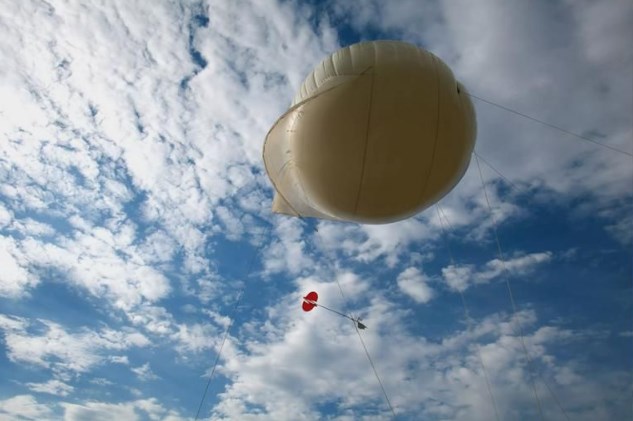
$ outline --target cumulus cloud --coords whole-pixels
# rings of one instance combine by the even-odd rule
[[[581,337],[573,332],[553,325],[539,327],[536,315],[533,311],[522,312],[509,319],[501,314],[490,315],[468,329],[455,331],[436,342],[412,335],[401,327],[408,316],[381,297],[373,297],[366,319],[370,328],[362,334],[397,413],[401,416],[479,420],[494,419],[494,407],[484,379],[483,366],[491,383],[496,405],[502,419],[519,413],[537,415],[530,379],[534,375],[538,394],[545,416],[554,419],[564,419],[564,414],[554,399],[561,399],[565,411],[577,418],[589,420],[596,412],[625,411],[626,393],[604,390],[619,402],[618,409],[602,403],[594,388],[605,379],[594,381],[592,373],[576,363],[559,359],[559,352]],[[388,410],[351,324],[317,311],[301,318],[294,299],[270,309],[275,334],[257,335],[224,355],[220,372],[229,378],[229,385],[212,411],[212,419],[258,418],[295,419],[318,417],[320,405],[334,405],[338,414],[353,414],[357,418],[388,417]],[[532,367],[526,363],[516,327],[517,322],[522,324]],[[625,381],[624,373],[611,373],[609,383],[614,386]],[[324,292],[329,299],[328,285],[320,285]],[[592,403],[588,406],[581,399],[589,399]],[[310,280],[304,280],[302,286],[309,286]]]
[[[475,95],[631,153],[633,90],[625,69],[632,69],[633,60],[627,49],[633,18],[633,8],[624,0],[598,6],[590,2],[563,2],[555,13],[546,5],[511,4],[492,0],[475,5],[465,1],[431,4],[422,7],[408,0],[388,5],[376,0],[364,0],[353,5],[333,1],[333,8],[339,17],[347,19],[357,31],[378,30],[426,46],[450,65],[457,77]],[[633,191],[630,183],[633,173],[629,157],[600,147],[474,99],[478,118],[478,152],[516,186],[534,195],[534,188],[541,191],[532,200],[569,204],[571,200],[582,198],[589,212],[616,208],[620,219],[630,214],[630,206],[622,204],[621,197],[631,198]],[[472,166],[444,206],[473,223],[466,205],[481,189],[478,172]],[[501,182],[503,177],[482,164],[492,179]]]
[[[0,262],[2,262],[2,272],[0,275],[0,296],[13,297],[19,297],[25,294],[30,288],[38,283],[37,278],[27,270],[27,262],[23,254],[15,240],[11,238],[0,237]]]
[[[406,269],[398,276],[397,281],[398,286],[402,292],[406,294],[418,303],[425,303],[431,300],[434,295],[433,289],[428,284],[428,278],[414,266]]]
[[[433,229],[423,217],[411,218],[407,220],[385,225],[357,225],[328,222],[320,222],[316,236],[316,244],[326,254],[339,253],[346,257],[350,257],[361,262],[372,262],[384,258],[386,263],[390,267],[394,267],[400,262],[402,255],[408,252],[408,247],[414,244],[421,244],[425,240],[433,240],[439,236],[439,229]]]
[[[146,381],[155,380],[159,378],[152,370],[149,363],[146,363],[138,367],[131,368],[131,371],[142,381]]]
[[[57,380],[50,380],[43,383],[27,383],[26,386],[34,392],[45,393],[53,395],[62,396],[66,396],[74,391],[74,387],[71,386],[61,381]]]
[[[472,265],[450,265],[442,269],[442,276],[451,290],[458,291],[464,291],[470,286],[474,284],[484,284],[502,276],[505,271],[509,275],[520,276],[524,276],[528,274],[539,266],[551,260],[552,256],[552,252],[538,252],[528,254],[521,256],[503,260],[499,259],[494,259],[489,261],[479,270]]]
[[[538,371],[537,388],[547,420],[565,418],[548,391],[550,385],[572,419],[628,419],[630,414],[630,374],[611,367],[599,370],[566,347],[583,336],[527,311],[509,318],[484,310],[469,328],[442,324],[432,335],[419,324],[417,311],[434,311],[446,291],[430,280],[435,267],[453,292],[484,285],[508,274],[529,275],[555,262],[551,251],[515,255],[518,245],[509,245],[506,261],[473,259],[440,269],[433,258],[444,251],[442,224],[449,226],[448,241],[466,247],[491,239],[494,220],[501,230],[546,208],[599,218],[607,232],[625,246],[631,243],[632,169],[628,157],[564,135],[474,99],[478,117],[478,153],[487,160],[482,169],[494,217],[488,209],[476,166],[471,165],[461,183],[441,202],[442,223],[432,208],[415,218],[383,226],[363,226],[269,216],[271,188],[261,164],[261,143],[271,124],[284,111],[303,78],[322,57],[338,48],[339,34],[366,38],[373,34],[416,42],[438,54],[474,94],[630,152],[632,101],[629,43],[633,12],[626,0],[602,4],[585,1],[529,5],[496,1],[418,4],[415,0],[304,3],[300,1],[122,2],[93,7],[74,0],[66,2],[12,2],[3,8],[0,87],[0,300],[20,316],[0,315],[6,354],[14,369],[37,367],[51,371],[54,379],[19,381],[20,386],[49,395],[46,405],[21,392],[0,402],[0,418],[65,419],[179,419],[167,396],[144,399],[140,390],[127,388],[138,400],[114,393],[114,386],[152,377],[159,364],[174,358],[192,367],[206,351],[217,350],[223,329],[234,320],[217,372],[224,377],[212,404],[213,419],[378,419],[390,416],[351,323],[325,311],[300,312],[301,295],[317,289],[324,304],[362,316],[369,329],[361,332],[397,412],[405,417],[486,420],[495,418],[477,353],[480,348],[502,418],[537,418],[515,323],[525,326],[525,341]],[[50,301],[64,306],[69,296],[94,310],[98,328],[79,327],[51,316]],[[245,277],[256,297],[246,304],[252,312],[228,310],[226,296]],[[88,379],[112,401],[85,401],[74,381]],[[113,363],[132,379],[105,379],[98,370]],[[156,360],[141,365],[132,354],[155,343]],[[393,300],[395,287],[422,306],[407,306]],[[257,250],[251,274],[244,274],[245,251]],[[423,259],[425,273],[414,268]]]
[[[81,404],[69,403],[61,403],[64,411],[64,420],[70,421],[109,420],[115,418],[134,421],[143,419],[176,421],[185,419],[175,411],[167,409],[154,398],[150,398],[116,404],[96,401],[89,401]]]
[[[46,320],[40,320],[33,322],[22,319],[9,319],[9,323],[3,323],[3,328],[5,332],[4,338],[9,359],[14,362],[38,366],[50,369],[63,380],[72,376],[88,372],[91,368],[106,361],[106,352],[121,351],[132,348],[149,346],[150,342],[144,335],[132,330],[119,331],[108,328],[103,328],[97,331],[90,330],[85,328],[70,332],[60,325],[54,322]],[[36,327],[42,330],[42,334],[32,334],[27,328]]]
[[[33,239],[23,240],[22,245],[31,265],[56,268],[67,273],[67,281],[85,289],[95,296],[108,298],[112,306],[124,310],[129,310],[144,302],[154,302],[166,297],[170,290],[169,282],[162,273],[144,262],[143,255],[132,246],[133,236],[133,227],[123,226],[115,232],[95,227],[92,233],[78,233],[74,239],[63,239],[57,244],[39,242]]]
[[[36,399],[31,395],[17,395],[4,400],[0,400],[0,419],[7,420],[23,419],[28,420],[37,420],[48,419],[53,416],[50,408],[43,404],[38,403]]]
[[[215,326],[207,324],[193,324],[189,325],[183,324],[179,324],[171,337],[176,342],[176,350],[183,355],[191,353],[196,354],[212,348],[218,344],[220,339],[220,330]]]
[[[278,239],[265,248],[264,255],[265,268],[267,272],[274,273],[286,271],[294,275],[298,274],[312,263],[306,252],[306,235],[301,220],[287,218],[279,221],[275,229]]]

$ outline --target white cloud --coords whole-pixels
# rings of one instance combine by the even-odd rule
[[[450,289],[457,291],[465,291],[468,287],[470,278],[471,278],[473,270],[471,266],[460,266],[450,265],[442,269],[442,273],[443,277]]]
[[[506,270],[510,273],[519,276],[524,275],[540,264],[550,261],[552,257],[552,252],[537,252],[518,257],[501,260],[499,259],[494,259],[486,263],[485,270],[476,275],[477,281],[482,283],[493,279],[499,276]]]
[[[28,324],[24,318],[22,318],[0,314],[0,328],[7,331],[19,330],[23,330]]]
[[[402,292],[406,294],[418,303],[428,303],[434,296],[434,292],[432,288],[428,286],[428,278],[415,267],[409,267],[399,274],[397,280],[398,286]]]
[[[136,308],[128,313],[128,317],[131,323],[135,326],[141,327],[151,334],[162,336],[172,333],[174,329],[174,322],[173,317],[164,307],[154,306],[144,304]]]
[[[345,224],[329,222],[319,222],[317,237],[318,245],[325,254],[340,251],[345,255],[365,263],[374,261],[384,257],[388,267],[395,267],[399,262],[401,255],[408,252],[408,247],[424,240],[434,240],[439,234],[439,230],[435,230],[426,223],[425,215],[386,225],[367,225]]]
[[[149,363],[146,363],[138,367],[131,368],[131,370],[140,380],[145,381],[155,380],[159,378],[152,370]]]
[[[39,420],[52,419],[52,412],[50,408],[45,405],[38,403],[34,397],[30,395],[17,395],[4,400],[0,400],[0,420]]]
[[[525,341],[536,371],[537,387],[545,417],[552,420],[565,418],[551,394],[555,393],[568,413],[579,419],[590,420],[597,413],[626,413],[627,395],[611,389],[599,391],[595,388],[607,379],[594,380],[594,372],[570,360],[557,359],[558,352],[583,336],[552,325],[538,326],[535,312],[521,312],[509,320],[503,315],[490,315],[466,330],[458,330],[448,334],[438,343],[412,334],[404,330],[408,314],[379,296],[363,300],[371,303],[365,318],[369,327],[362,334],[396,411],[402,417],[434,417],[469,420],[490,420],[495,416],[475,347],[479,344],[501,419],[537,413],[530,384],[531,369],[526,366],[516,326],[520,321],[524,331]],[[337,414],[354,414],[355,418],[388,418],[389,412],[352,326],[343,319],[322,311],[300,312],[298,295],[313,287],[314,279],[301,280],[299,290],[268,310],[271,319],[257,329],[250,339],[243,339],[243,347],[228,346],[218,371],[229,378],[229,385],[212,411],[212,419],[248,419],[271,418],[283,420],[320,417],[318,405],[333,405]],[[336,285],[320,283],[320,300],[339,305],[334,298],[338,293]],[[628,376],[620,372],[611,372],[608,384],[624,386]],[[605,404],[605,395],[610,395],[615,405]]]
[[[185,358],[217,347],[227,316],[214,311],[210,323],[183,321],[167,299],[180,293],[214,307],[226,292],[226,280],[215,272],[217,243],[246,238],[262,252],[256,263],[270,279],[267,294],[291,276],[297,289],[287,296],[275,291],[275,305],[257,313],[254,320],[235,327],[224,348],[220,371],[230,383],[215,408],[216,418],[323,418],[322,406],[338,408],[342,418],[378,418],[389,415],[350,323],[324,311],[300,312],[300,296],[310,289],[318,290],[325,305],[362,312],[369,329],[363,333],[398,413],[452,419],[494,419],[472,343],[480,343],[504,419],[535,415],[513,325],[491,314],[468,331],[447,332],[436,341],[408,332],[410,310],[386,299],[376,281],[340,268],[387,269],[402,275],[398,287],[421,303],[444,291],[430,289],[421,273],[405,272],[413,264],[412,249],[427,256],[435,252],[442,231],[433,209],[403,223],[369,227],[322,222],[315,234],[297,220],[276,217],[271,241],[256,215],[269,215],[271,187],[261,169],[261,143],[271,124],[286,107],[305,74],[326,54],[336,49],[338,40],[328,18],[297,2],[220,0],[198,6],[164,2],[127,2],[87,8],[79,1],[59,3],[14,2],[6,5],[0,23],[2,29],[0,91],[0,185],[0,295],[22,306],[40,283],[53,287],[69,286],[87,294],[100,313],[141,330],[73,329],[54,323],[0,315],[8,355],[13,363],[49,368],[57,379],[27,385],[66,394],[65,383],[103,364],[130,362],[124,351],[150,345],[150,338],[163,340]],[[366,29],[412,40],[437,52],[474,93],[580,133],[604,133],[599,140],[630,151],[632,101],[629,45],[632,7],[624,0],[607,3],[569,2],[546,7],[494,1],[420,4],[413,0],[390,2],[360,0],[352,5],[336,1],[327,4],[339,13],[331,19]],[[558,206],[604,219],[606,229],[624,244],[630,244],[631,167],[629,159],[476,102],[479,128],[478,151],[522,190],[508,194],[489,167],[482,167],[498,226],[529,216],[535,206]],[[517,314],[526,327],[526,341],[574,419],[626,418],[631,376],[606,369],[597,372],[571,358],[559,361],[556,352],[570,337],[564,329],[546,325],[538,328],[535,314]],[[473,165],[459,185],[441,203],[452,227],[451,242],[489,240],[493,224]],[[67,419],[176,418],[161,400],[61,403]],[[450,290],[462,290],[500,278],[503,268],[500,260],[446,267],[442,272]],[[51,410],[27,394],[0,401],[0,418],[52,418]],[[504,265],[514,274],[529,274],[553,258],[548,252],[509,257]],[[543,400],[548,420],[561,417],[551,400]],[[209,12],[208,26],[195,25],[194,15]],[[333,278],[337,276],[347,296],[343,301]],[[92,379],[97,385],[112,386],[103,379]]]
[[[291,274],[296,275],[311,265],[312,261],[308,256],[306,252],[306,235],[301,220],[294,218],[284,218],[278,220],[275,230],[277,240],[263,250],[263,256],[266,273],[276,273],[286,271]]]
[[[107,360],[106,352],[121,350],[137,347],[145,347],[149,345],[149,340],[138,332],[130,331],[118,331],[107,328],[103,328],[98,331],[94,331],[87,329],[81,329],[76,332],[69,332],[57,323],[45,320],[38,320],[37,323],[26,324],[23,320],[21,324],[14,323],[3,326],[7,353],[10,360],[14,362],[34,365],[50,369],[63,380],[67,379],[71,376],[88,372],[95,366]],[[37,334],[32,334],[27,328],[36,324],[44,332]]]
[[[25,219],[17,221],[15,223],[11,228],[22,234],[26,236],[52,236],[55,232],[54,228],[49,224],[44,223],[34,220],[31,218],[25,218]]]
[[[176,332],[170,337],[176,344],[176,350],[183,355],[190,353],[196,354],[215,347],[221,339],[221,331],[215,326],[208,324],[194,324],[190,325],[182,324],[177,325]]]
[[[83,405],[67,403],[63,403],[64,413],[64,420],[71,421],[106,421],[114,419],[121,419],[133,421],[139,420],[140,418],[133,405],[125,404],[115,404],[95,402],[89,402]]]
[[[12,238],[0,237],[0,263],[1,267],[0,274],[0,296],[11,297],[19,297],[25,294],[28,289],[38,284],[38,279],[26,269],[27,262],[23,254],[18,245]]]
[[[442,269],[442,276],[451,290],[458,291],[464,291],[470,286],[474,284],[484,284],[502,276],[507,270],[507,275],[521,276],[525,276],[538,267],[552,259],[552,252],[537,252],[503,260],[495,259],[488,261],[481,269],[477,270],[471,265],[450,265]]]
[[[12,222],[13,216],[11,212],[1,203],[0,204],[0,228],[3,228],[7,226]]]
[[[151,303],[160,300],[170,293],[170,283],[162,273],[144,262],[144,256],[130,244],[132,237],[124,225],[114,232],[100,228],[94,228],[91,234],[77,233],[74,239],[61,239],[59,245],[39,242],[31,238],[22,241],[22,246],[30,264],[56,268],[67,274],[67,280],[85,289],[95,296],[109,299],[112,306],[127,311],[146,301]]]
[[[67,384],[58,380],[50,380],[44,383],[27,383],[26,386],[31,390],[35,392],[44,393],[65,397],[74,391],[74,387]]]
[[[113,384],[112,382],[104,378],[95,378],[90,380],[90,383],[101,386],[108,386]]]
[[[143,419],[171,421],[183,421],[187,419],[174,410],[165,408],[156,398],[149,398],[115,404],[111,403],[95,401],[90,401],[79,404],[65,402],[61,404],[64,410],[64,421],[96,421],[118,419],[134,421]]]
[[[339,18],[348,21],[362,33],[368,30],[381,30],[430,49],[448,63],[458,78],[476,95],[631,153],[633,90],[628,76],[633,68],[633,61],[628,51],[633,15],[633,9],[626,0],[620,0],[598,5],[588,1],[561,3],[555,12],[549,4],[531,5],[490,0],[475,4],[465,1],[420,5],[414,1],[404,0],[391,5],[375,0],[364,0],[351,5],[333,1]],[[559,205],[565,208],[581,199],[589,211],[618,208],[618,216],[606,218],[607,225],[631,213],[631,205],[633,168],[628,157],[543,126],[474,99],[478,122],[477,152],[529,195],[531,204]],[[459,185],[443,203],[457,212],[456,225],[463,217],[477,228],[477,221],[472,218],[480,211],[463,206],[481,190],[479,176],[473,164]],[[489,177],[499,181],[501,177],[482,164]],[[627,205],[620,201],[627,197]],[[499,202],[493,197],[493,206]]]
[[[129,365],[129,360],[127,356],[123,355],[124,356],[112,356],[108,358],[109,361],[116,364]]]

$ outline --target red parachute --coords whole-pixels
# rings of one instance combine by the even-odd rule
[[[305,297],[303,297],[304,300],[302,304],[302,308],[305,312],[309,312],[310,311],[315,307],[317,306],[318,294],[313,291],[308,293]]]
[[[368,327],[362,323],[360,319],[343,313],[339,311],[329,308],[321,304],[317,304],[318,296],[317,292],[311,290],[307,295],[303,297],[302,308],[306,313],[310,311],[317,306],[334,313],[349,319],[354,322],[354,323],[358,329],[365,329]]]

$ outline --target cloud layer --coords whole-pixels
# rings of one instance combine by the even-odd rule
[[[415,43],[439,55],[474,95],[633,154],[633,88],[630,83],[633,6],[624,0],[609,2],[443,2],[421,5],[416,1],[287,1],[113,2],[100,5],[76,0],[11,2],[0,12],[0,137],[0,370],[0,419],[120,419],[191,420],[226,331],[230,327],[202,412],[213,419],[337,420],[388,419],[391,414],[357,336],[361,334],[396,413],[403,419],[627,419],[631,416],[630,253],[632,242],[633,168],[630,157],[565,134],[477,100],[479,169],[474,159],[460,184],[434,208],[394,225],[368,226],[286,218],[269,214],[272,191],[261,162],[261,144],[272,123],[286,109],[305,75],[326,55],[358,39],[396,38]],[[322,304],[361,319],[369,328],[358,333],[350,321],[320,308],[306,314],[300,310],[301,296],[317,290]],[[507,286],[513,289],[517,309],[509,304]]]

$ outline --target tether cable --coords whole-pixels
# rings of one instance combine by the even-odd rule
[[[383,383],[380,377],[366,345],[358,328],[357,323],[358,318],[355,320],[354,316],[350,316],[344,315],[345,317],[349,318],[352,322],[361,344],[372,369],[376,379],[381,389],[386,401],[389,408],[394,418],[396,417],[396,414],[387,393]],[[335,278],[339,291],[345,304],[346,298],[337,276]]]
[[[222,351],[235,319],[235,314],[244,294],[245,286],[243,286],[238,294],[236,301],[231,311],[230,321],[225,330],[221,344],[216,355],[212,370],[210,374],[198,407],[195,418],[196,421],[198,420],[212,380],[221,356]],[[257,257],[260,249],[256,248],[251,259],[250,263],[246,272],[247,277],[251,272]],[[272,223],[264,233],[265,237],[273,227]]]
[[[355,322],[354,322],[354,327],[367,357],[376,378],[379,384],[387,403],[392,414],[395,419],[396,414],[382,382],[373,361],[360,332]]]
[[[540,379],[546,387],[557,406],[568,421],[570,420],[569,416],[560,402],[556,394],[549,384],[546,379],[537,372],[533,374]],[[516,186],[502,173],[479,154],[476,152],[472,152],[475,156],[486,164],[501,177],[514,189],[519,190],[523,190]],[[446,223],[451,227],[445,214],[437,204],[439,210],[442,214],[444,218]],[[514,329],[515,334],[518,334]]]
[[[481,348],[478,342],[475,342],[476,350],[477,355],[484,374],[485,381],[494,411],[496,420],[499,421],[500,419],[496,402],[492,389],[487,370],[481,352]],[[441,210],[439,204],[436,204],[436,209],[445,242],[450,259],[451,265],[455,266],[455,262],[448,238],[442,219]],[[463,291],[458,288],[466,320],[470,331],[474,331],[473,326],[473,322],[467,306]],[[444,216],[448,225],[448,220],[444,214]]]
[[[581,135],[563,128],[528,115],[492,101],[484,99],[471,93],[466,93],[467,95],[480,101],[506,111],[538,123],[566,134],[589,142],[594,144],[628,156],[633,158],[633,154],[615,147],[599,142],[589,137]]]
[[[497,173],[511,188],[517,191],[521,191],[523,189],[519,189],[513,182],[494,166],[475,151],[473,151],[473,155],[477,156],[480,160],[484,162],[487,166]]]
[[[198,420],[205,399],[211,382],[212,380],[224,346],[230,330],[233,324],[234,317],[230,317],[230,321],[225,330],[221,344],[216,356],[211,373],[210,374],[202,397],[196,413],[195,420]],[[243,289],[239,294],[235,304],[233,308],[233,313],[235,312],[240,302],[243,295]]]
[[[497,230],[497,221],[491,206],[485,185],[478,156],[475,155],[479,176],[487,205],[493,221],[493,230],[495,237],[497,247],[498,257],[502,265],[503,271],[507,276],[504,277],[510,300],[513,313],[518,327],[520,338],[520,342],[525,355],[531,385],[537,405],[541,420],[544,420],[544,417],[540,400],[536,387],[533,372],[532,361],[526,348],[522,325],[517,316],[518,312],[511,286],[507,274],[509,273],[507,268],[505,262]]]

